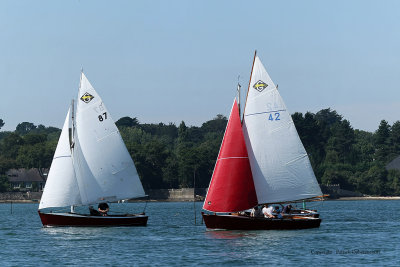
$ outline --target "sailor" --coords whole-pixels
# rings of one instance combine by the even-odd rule
[[[107,203],[99,203],[98,208],[98,210],[102,216],[107,216],[108,210],[109,212],[109,207]]]
[[[274,214],[275,213],[276,214],[275,217],[279,218],[277,219],[282,219],[283,218],[281,212],[280,207],[279,206],[275,206]]]
[[[283,214],[290,214],[291,212],[292,206],[293,205],[289,204],[285,206],[282,211]]]
[[[263,210],[262,208],[262,213],[263,213],[265,218],[274,218],[276,217],[272,214],[274,210],[273,206],[269,206],[265,204]]]
[[[262,215],[261,208],[260,210],[257,204],[251,211],[251,212],[250,216],[253,217],[262,217]]]

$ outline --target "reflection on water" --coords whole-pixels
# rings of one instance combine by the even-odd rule
[[[246,233],[237,231],[233,231],[217,230],[207,230],[205,233],[205,234],[207,238],[220,239],[236,239],[241,238],[247,235]]]
[[[47,228],[42,227],[40,230],[42,234],[48,235],[51,237],[66,239],[72,239],[78,237],[90,237],[87,239],[90,239],[102,236],[109,231],[110,228],[100,227],[99,228],[95,227],[45,227]]]
[[[218,239],[243,239],[247,240],[256,239],[262,239],[267,242],[276,242],[282,239],[300,237],[307,234],[307,231],[311,231],[316,229],[296,230],[277,230],[255,231],[246,231],[234,230],[236,231],[228,230],[212,230],[208,229],[205,233],[207,238]]]

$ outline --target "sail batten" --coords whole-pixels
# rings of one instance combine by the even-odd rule
[[[266,71],[259,58],[256,56],[254,62],[243,120],[243,130],[255,187],[259,204],[268,203],[292,201],[318,196],[322,194],[314,174],[306,152],[302,144],[294,125],[292,118],[275,85]]]
[[[229,159],[248,159],[248,157],[226,157],[224,158],[219,158],[218,161],[220,160]]]

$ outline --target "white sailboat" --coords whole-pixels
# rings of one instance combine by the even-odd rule
[[[298,229],[318,227],[321,221],[317,212],[310,210],[297,210],[280,218],[272,219],[261,217],[257,218],[244,215],[230,214],[261,205],[279,203],[287,203],[316,198],[322,195],[307,154],[297,132],[290,114],[279,93],[257,55],[255,53],[244,112],[241,127],[243,135],[233,135],[232,127],[227,127],[220,153],[225,153],[222,158],[220,154],[217,160],[226,162],[225,164],[217,162],[203,208],[209,211],[229,214],[202,214],[207,228],[220,229],[255,230],[280,229]],[[239,121],[237,107],[234,103],[228,125],[233,125],[234,121]],[[251,170],[246,176],[231,175],[232,170],[241,171],[246,167],[248,162]],[[238,148],[243,146],[244,142],[248,153],[241,152],[241,161],[237,160],[238,156],[231,151],[238,151]],[[228,198],[230,196],[242,196]]]
[[[144,213],[135,215],[129,214],[114,216],[92,216],[88,214],[80,214],[74,213],[71,207],[71,213],[46,213],[41,210],[48,208],[91,205],[103,202],[110,202],[135,198],[144,197],[145,193],[134,164],[115,124],[104,103],[84,74],[81,72],[81,78],[75,116],[73,110],[74,105],[72,103],[72,112],[68,112],[55,153],[46,184],[39,206],[39,214],[44,226],[95,226],[146,225],[148,217]],[[73,121],[70,129],[70,114]]]

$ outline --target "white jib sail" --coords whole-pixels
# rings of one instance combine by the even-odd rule
[[[114,201],[145,196],[145,194],[134,164],[118,130],[109,112],[99,96],[82,72],[77,104],[76,119],[76,133],[75,137],[74,162],[75,169],[83,204],[91,204],[103,201]]]
[[[283,101],[278,91],[258,57],[256,56],[244,113],[243,129],[258,200],[260,204],[266,203],[290,201],[304,199],[318,196],[322,194],[312,168],[307,154],[295,128],[292,118]]]
[[[51,207],[62,207],[81,204],[81,199],[72,161],[69,138],[70,111],[69,110],[63,127],[49,172],[43,194],[39,205],[39,209]]]

